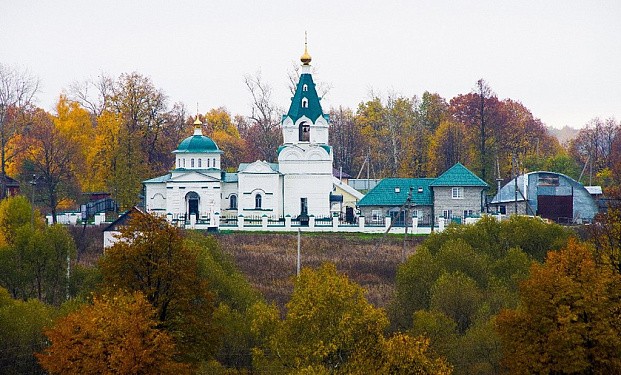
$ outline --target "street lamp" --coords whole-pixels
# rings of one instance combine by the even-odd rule
[[[33,174],[32,181],[31,179],[30,183],[32,187],[31,198],[31,225],[35,226],[34,225],[34,200],[36,181],[36,174]]]

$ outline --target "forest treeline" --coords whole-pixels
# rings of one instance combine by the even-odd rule
[[[39,88],[39,80],[23,71],[0,64],[0,163],[2,171],[20,181],[22,191],[30,195],[33,188],[36,205],[49,214],[61,209],[75,208],[86,199],[83,193],[106,191],[125,209],[139,202],[143,180],[166,173],[173,165],[173,151],[180,140],[189,135],[197,115],[203,123],[203,133],[214,139],[223,152],[222,167],[233,172],[240,162],[260,160],[275,161],[277,149],[283,140],[279,126],[286,103],[274,103],[271,97],[271,88],[258,74],[244,78],[252,104],[248,114],[231,114],[224,108],[214,108],[203,114],[190,113],[182,103],[172,103],[163,90],[147,77],[136,72],[73,83],[66,93],[60,93],[54,111],[49,113],[38,107],[35,99]],[[591,120],[569,144],[561,145],[548,131],[545,125],[517,100],[499,98],[486,81],[478,80],[470,92],[448,99],[429,91],[413,98],[393,93],[384,96],[372,94],[355,108],[334,107],[328,110],[331,118],[330,139],[334,154],[334,167],[356,177],[434,177],[459,161],[489,183],[493,193],[498,178],[508,180],[516,173],[537,170],[549,170],[566,174],[581,181],[613,188],[621,184],[621,124],[615,118]],[[295,82],[295,72],[289,78]]]
[[[39,215],[33,217],[27,198],[17,197],[0,201],[0,373],[65,374],[87,373],[186,374],[428,374],[621,373],[621,323],[621,210],[612,208],[579,234],[571,229],[534,218],[514,216],[502,223],[489,216],[473,225],[450,226],[443,232],[429,235],[416,250],[396,268],[395,291],[385,309],[369,303],[364,290],[329,262],[314,268],[305,268],[293,281],[293,292],[282,310],[255,290],[219,245],[218,238],[195,231],[184,231],[148,214],[134,217],[121,231],[122,238],[91,267],[77,263],[74,240],[63,225],[46,226]]]

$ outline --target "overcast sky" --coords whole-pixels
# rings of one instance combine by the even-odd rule
[[[250,96],[244,85],[243,76],[260,71],[273,90],[273,100],[281,107],[288,108],[290,97],[287,84],[287,72],[303,53],[304,31],[308,31],[309,51],[316,69],[315,82],[327,82],[333,87],[323,102],[324,110],[340,105],[354,109],[373,92],[381,94],[396,93],[410,97],[427,91],[436,92],[447,99],[470,92],[479,78],[485,78],[499,98],[519,100],[547,125],[580,127],[594,117],[621,119],[621,1],[549,1],[543,0],[497,1],[394,1],[338,0],[204,1],[32,1],[0,0],[0,64],[27,69],[42,80],[42,89],[38,97],[39,106],[52,111],[59,94],[73,82],[98,77],[102,72],[114,76],[135,71],[148,77],[168,95],[170,103],[183,101],[191,113],[195,112],[197,101],[202,114],[215,107],[226,106],[232,114],[250,114]]]

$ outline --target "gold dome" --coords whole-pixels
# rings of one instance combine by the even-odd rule
[[[300,59],[304,66],[305,65],[309,65],[311,61],[311,57],[307,50],[306,46],[305,45],[305,50],[303,55],[302,55]]]

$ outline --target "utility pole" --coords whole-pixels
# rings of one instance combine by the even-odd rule
[[[33,174],[33,177],[31,182],[30,183],[32,187],[31,198],[31,225],[34,226],[34,199],[36,183],[36,174]]]
[[[301,230],[302,229],[298,228],[297,245],[297,272],[296,274],[299,278],[300,273],[301,263]]]

